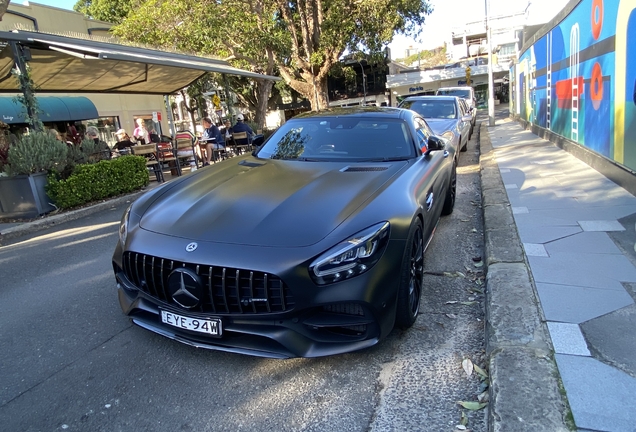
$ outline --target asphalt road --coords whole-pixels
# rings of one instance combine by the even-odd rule
[[[118,207],[7,242],[0,251],[0,429],[8,431],[301,431],[453,431],[465,412],[470,431],[485,432],[486,410],[471,411],[458,406],[457,401],[476,401],[484,386],[475,372],[469,379],[461,364],[465,358],[484,368],[484,299],[480,263],[472,260],[482,256],[483,244],[476,140],[474,135],[467,153],[462,153],[458,170],[458,198],[454,213],[441,221],[425,258],[426,274],[421,313],[413,328],[407,331],[395,331],[378,345],[360,352],[319,359],[272,360],[197,349],[164,338],[132,325],[119,309],[110,260],[117,238],[117,227],[124,207]]]

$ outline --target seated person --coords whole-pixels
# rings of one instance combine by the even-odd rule
[[[99,139],[99,132],[96,126],[88,126],[86,130],[86,135],[88,139],[92,140],[95,144],[96,152],[89,156],[89,158],[94,158],[98,160],[103,159],[111,159],[111,151],[107,143]]]
[[[113,148],[115,150],[122,154],[130,154],[130,148],[135,144],[131,140],[129,136],[124,129],[119,129],[115,134],[117,141]]]
[[[209,165],[212,158],[213,153],[213,149],[224,149],[224,145],[220,143],[220,139],[221,134],[217,126],[213,124],[209,117],[205,117],[202,121],[202,125],[204,129],[203,134],[200,140],[201,145],[204,145],[206,149],[206,161],[204,162],[204,166]]]
[[[234,140],[237,145],[247,145],[251,144],[252,137],[254,133],[250,126],[244,123],[244,117],[242,113],[237,116],[237,122],[232,128],[232,133],[247,132],[247,139]]]
[[[229,142],[231,138],[233,131],[231,125],[231,121],[227,118],[224,122],[224,127],[222,131],[222,132],[224,136],[224,140],[225,142]]]

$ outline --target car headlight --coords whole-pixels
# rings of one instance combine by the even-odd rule
[[[448,140],[448,141],[452,141],[455,136],[455,134],[451,131],[449,130],[445,132],[440,136],[442,137]]]
[[[125,245],[126,240],[128,232],[128,225],[130,213],[132,205],[130,205],[125,211],[122,217],[122,218],[119,229],[119,237],[122,247]]]
[[[315,283],[322,285],[333,283],[359,275],[370,269],[380,258],[388,243],[390,223],[386,222],[381,222],[362,231],[335,246],[315,259],[310,266],[310,274]]]

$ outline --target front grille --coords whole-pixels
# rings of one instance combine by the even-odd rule
[[[292,310],[295,304],[293,297],[281,279],[274,275],[267,273],[241,269],[186,263],[133,252],[125,252],[123,259],[123,269],[126,276],[138,289],[158,300],[179,307],[174,301],[168,289],[168,277],[174,268],[183,267],[195,271],[203,283],[203,297],[200,301],[198,306],[190,310],[196,312],[220,314],[257,314],[278,313]]]
[[[364,311],[361,305],[354,303],[339,303],[337,304],[331,304],[323,306],[323,310],[327,312],[339,314],[359,316],[364,316]]]

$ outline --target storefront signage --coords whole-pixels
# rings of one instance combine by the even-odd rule
[[[416,92],[425,90],[422,88],[424,87],[419,86],[417,87],[411,87],[409,88],[409,92]]]

